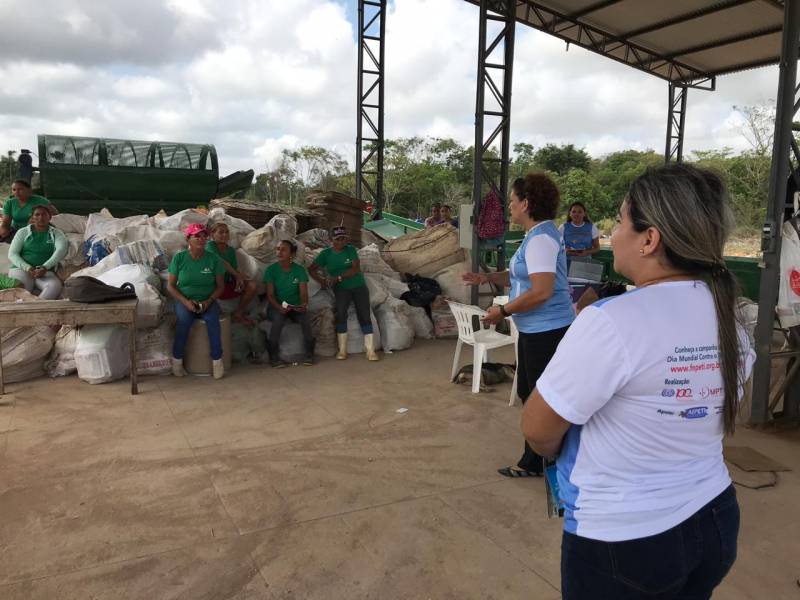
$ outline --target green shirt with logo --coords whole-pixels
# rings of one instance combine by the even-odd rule
[[[19,200],[14,196],[7,199],[3,206],[3,214],[11,217],[11,225],[16,231],[28,225],[32,215],[33,209],[37,206],[50,206],[49,200],[43,196],[31,195],[28,199],[24,207],[20,206]]]
[[[291,305],[300,305],[302,301],[300,293],[300,284],[309,282],[308,275],[306,269],[302,266],[296,263],[292,262],[288,271],[284,270],[279,263],[275,263],[269,266],[265,271],[263,280],[265,284],[273,283],[276,301],[279,303],[285,302]]]
[[[326,270],[329,275],[334,278],[351,269],[354,261],[359,261],[358,253],[354,246],[347,244],[339,253],[330,247],[323,249],[314,261],[315,264]],[[362,273],[360,272],[354,276],[336,284],[336,287],[343,289],[354,289],[366,285],[366,281]]]
[[[54,241],[49,229],[41,232],[32,230],[24,241],[20,254],[23,260],[33,266],[43,266],[55,252],[55,246]]]
[[[224,266],[217,256],[209,252],[204,252],[200,259],[194,259],[188,250],[183,250],[174,255],[167,272],[177,277],[177,286],[179,290],[187,299],[199,302],[208,299],[216,289],[216,276],[224,274]]]
[[[216,243],[212,240],[210,240],[205,247],[206,251],[227,262],[233,269],[238,271],[238,263],[235,249],[228,245],[225,251],[221,253]],[[226,271],[225,274],[225,280],[230,281],[234,278]]]

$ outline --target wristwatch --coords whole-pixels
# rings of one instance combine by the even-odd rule
[[[499,309],[501,313],[504,317],[508,317],[511,316],[511,313],[508,313],[505,308],[505,305],[501,305],[503,304],[499,305]]]
[[[343,279],[342,275],[339,275],[338,278],[338,282],[342,282],[343,280]]]

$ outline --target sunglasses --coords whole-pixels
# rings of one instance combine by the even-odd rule
[[[191,236],[189,237],[200,238],[207,238],[209,237],[208,233],[204,232],[200,232],[196,234],[194,234]]]

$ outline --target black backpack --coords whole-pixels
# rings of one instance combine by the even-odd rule
[[[65,283],[65,290],[68,299],[75,302],[90,303],[99,303],[118,300],[137,298],[134,286],[130,283],[125,283],[120,287],[111,286],[93,277],[87,276],[79,276],[68,279]]]

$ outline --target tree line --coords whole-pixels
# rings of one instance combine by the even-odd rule
[[[509,171],[510,180],[532,171],[545,171],[553,177],[561,189],[563,215],[572,201],[584,202],[591,218],[603,229],[609,229],[631,182],[648,167],[663,164],[664,156],[653,150],[626,150],[612,153],[600,158],[592,158],[586,151],[571,144],[561,145],[548,144],[538,149],[527,143],[514,144]],[[432,202],[440,202],[455,206],[472,201],[474,149],[452,139],[413,137],[388,140],[385,146],[384,169],[384,210],[411,219],[428,216]],[[355,176],[342,155],[320,147],[306,146],[293,151],[285,150],[275,169],[258,175],[247,197],[251,201],[299,205],[310,189],[334,190],[354,194]],[[764,221],[769,176],[771,143],[760,147],[737,153],[728,148],[693,153],[686,161],[718,171],[727,182],[738,228],[747,231],[758,229]]]

